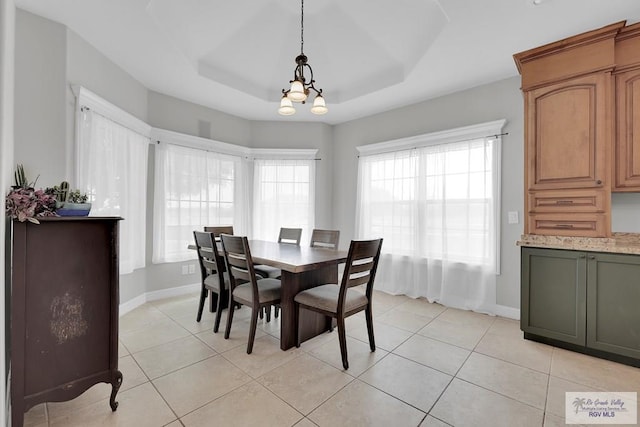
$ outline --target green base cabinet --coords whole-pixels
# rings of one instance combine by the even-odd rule
[[[640,359],[640,256],[614,254],[595,253],[587,255],[587,347],[634,358]]]
[[[548,249],[528,248],[522,248],[521,329],[525,332],[578,345],[585,345],[586,339],[586,254],[581,252]]]
[[[574,349],[605,357],[611,355],[640,360],[640,255],[631,255],[522,247],[521,287],[521,327],[527,338],[545,338],[554,343],[567,343]]]

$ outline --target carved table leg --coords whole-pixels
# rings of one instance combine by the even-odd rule
[[[115,400],[116,395],[121,385],[123,380],[123,376],[121,372],[120,371],[116,371],[115,373],[115,377],[111,384],[112,384],[112,390],[110,398],[110,406],[112,410],[112,411],[116,411],[118,404]]]

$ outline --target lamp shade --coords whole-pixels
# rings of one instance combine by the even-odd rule
[[[292,104],[291,100],[286,96],[283,96],[281,100],[280,106],[278,110],[278,113],[282,115],[291,115],[295,113],[295,109]]]
[[[287,97],[294,102],[302,102],[306,100],[307,96],[305,92],[304,86],[301,81],[296,79],[291,83],[291,87]]]
[[[319,94],[315,97],[311,110],[310,110],[313,114],[320,115],[326,114],[328,112],[328,108],[326,106],[324,98]]]

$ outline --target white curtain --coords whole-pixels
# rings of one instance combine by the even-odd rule
[[[410,150],[363,156],[359,160],[356,229],[359,238],[384,237],[382,253],[375,287],[394,294],[404,294],[414,297],[425,297],[430,301],[453,307],[488,313],[495,312],[496,244],[496,225],[498,185],[497,139],[482,139],[470,141],[431,145]]]
[[[78,188],[88,194],[92,205],[90,216],[119,216],[125,219],[119,223],[120,249],[119,247],[120,274],[130,273],[135,269],[145,267],[146,200],[147,170],[149,138],[144,136],[94,112],[86,110],[80,113],[76,166]]]
[[[280,228],[303,228],[302,240],[308,240],[315,223],[315,160],[278,160],[254,159],[253,238],[273,241],[277,240]]]
[[[197,255],[186,247],[193,242],[193,230],[203,230],[203,226],[233,225],[235,234],[246,234],[248,229],[248,212],[247,163],[239,157],[209,152],[202,149],[186,147],[167,143],[161,143],[155,146],[155,182],[153,263],[176,262],[192,259]]]

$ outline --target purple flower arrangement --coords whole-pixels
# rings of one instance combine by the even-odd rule
[[[16,219],[21,222],[28,221],[39,224],[38,217],[56,217],[56,199],[54,196],[47,194],[41,189],[35,190],[33,188],[17,187],[13,187],[7,196],[5,201],[6,205],[6,215],[12,219]]]

